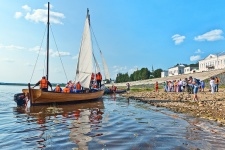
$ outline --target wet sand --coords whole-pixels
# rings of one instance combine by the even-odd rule
[[[210,93],[208,89],[205,89],[205,92],[198,92],[198,101],[193,101],[193,94],[189,94],[186,92],[165,92],[161,89],[160,88],[159,92],[149,91],[137,92],[133,92],[131,91],[127,93],[121,95],[130,99],[134,99],[143,101],[157,107],[165,107],[175,112],[190,114],[190,115],[202,118],[204,118],[218,122],[220,126],[225,126],[225,113],[224,115],[225,107],[225,89],[221,89],[217,92],[213,94]]]

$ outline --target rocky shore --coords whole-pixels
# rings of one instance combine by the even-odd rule
[[[199,100],[197,101],[193,101],[193,94],[189,94],[185,92],[181,92],[177,93],[173,92],[164,92],[163,92],[162,88],[161,91],[157,92],[151,91],[133,92],[131,91],[127,93],[121,95],[130,99],[140,100],[144,102],[146,102],[154,106],[159,107],[165,107],[175,112],[184,113],[185,113],[198,117],[204,118],[218,122],[220,126],[225,126],[225,92],[224,94],[225,89],[220,89],[220,91],[213,94],[211,94],[206,88],[205,92],[198,92],[198,96]]]

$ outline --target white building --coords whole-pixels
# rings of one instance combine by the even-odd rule
[[[168,75],[168,71],[165,70],[161,72],[161,77],[167,77]]]
[[[182,64],[178,64],[180,65],[177,65],[168,69],[168,76],[172,76],[182,74],[184,73],[184,69],[186,66]]]
[[[195,72],[199,72],[199,67],[194,67],[188,66],[184,68],[184,74],[194,73]]]
[[[211,54],[205,58],[199,61],[199,70],[200,72],[205,71],[216,69],[221,69],[225,68],[225,52],[221,52],[223,53],[213,54]]]

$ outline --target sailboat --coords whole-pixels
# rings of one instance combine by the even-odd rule
[[[78,101],[82,101],[93,100],[101,98],[104,93],[104,90],[99,90],[94,92],[74,93],[58,93],[51,91],[45,92],[40,89],[35,89],[31,88],[29,82],[28,85],[28,89],[22,89],[22,93],[14,95],[14,99],[17,103],[18,104],[22,104],[24,103],[18,100],[22,99],[23,95],[28,95],[30,101],[30,105],[49,103],[61,103]],[[89,10],[87,10],[87,14],[82,38],[78,60],[76,74],[76,78],[75,82],[79,81],[84,89],[85,89],[89,88],[93,66],[93,61],[92,61],[94,56],[92,50],[92,43],[90,29],[90,19]],[[48,81],[49,73],[48,75],[48,70],[49,54],[48,56],[49,48],[49,13],[50,4],[48,1],[48,19],[47,26],[48,24],[47,37],[47,74],[46,76]]]

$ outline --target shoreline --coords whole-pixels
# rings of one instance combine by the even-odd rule
[[[213,94],[206,89],[205,88],[205,92],[198,92],[198,96],[199,100],[197,101],[193,101],[193,94],[189,94],[186,92],[164,92],[163,89],[160,89],[159,92],[151,91],[144,91],[138,92],[130,91],[120,95],[129,99],[139,100],[143,102],[145,102],[153,106],[158,107],[164,107],[170,110],[175,112],[188,114],[193,116],[210,120],[217,122],[219,126],[225,126],[225,92],[224,94],[225,89],[221,88],[220,87],[219,92],[216,92]]]

